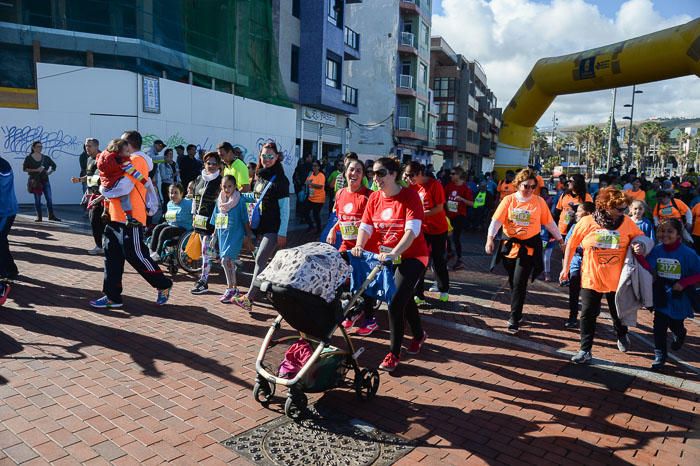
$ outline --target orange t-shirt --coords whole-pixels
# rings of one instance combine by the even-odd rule
[[[700,236],[700,203],[699,203],[694,206],[692,210],[693,220],[693,224],[692,235],[696,236]]]
[[[575,217],[575,210],[571,208],[570,203],[577,205],[581,203],[580,197],[576,197],[569,194],[565,194],[559,198],[556,209],[561,210],[558,226],[560,231],[564,236],[568,230],[568,226]],[[585,197],[585,202],[592,202],[592,198],[590,194],[587,193]]]
[[[653,216],[659,219],[671,218],[682,219],[686,214],[689,209],[685,203],[679,199],[674,199],[673,201],[663,205],[660,202],[655,206]],[[674,202],[677,207],[678,208],[674,207]]]
[[[536,194],[541,195],[541,189],[544,188],[545,188],[545,184],[544,180],[540,175],[536,175],[537,183],[537,190]]]
[[[506,196],[511,194],[515,192],[516,191],[516,187],[514,183],[513,182],[509,183],[505,182],[506,181],[501,181],[498,186],[497,190],[500,194],[500,200],[502,201]]]
[[[321,171],[315,176],[312,171],[307,178],[307,180],[311,181],[311,184],[319,185],[323,187],[319,189],[309,186],[309,194],[308,201],[316,203],[325,203],[325,176]]]
[[[567,250],[570,258],[572,258],[577,247],[581,246],[584,251],[581,273],[581,288],[591,289],[600,293],[613,292],[617,290],[627,249],[633,238],[645,235],[629,217],[624,216],[623,221],[619,228],[615,230],[610,230],[603,228],[597,224],[592,216],[586,216],[576,224],[567,243]],[[569,264],[564,264],[568,270]]]
[[[498,206],[492,218],[503,223],[503,230],[508,237],[524,240],[540,234],[541,227],[553,221],[551,213],[545,201],[539,196],[532,195],[528,200],[524,201],[519,200],[517,194],[512,194],[505,197]],[[520,245],[515,243],[507,257],[516,258]],[[528,248],[528,254],[531,254],[531,248]]]
[[[627,195],[633,200],[645,201],[646,195],[645,191],[640,189],[636,192],[632,190],[626,190],[623,192]]]
[[[144,185],[130,175],[124,174],[129,177],[134,184],[134,188],[129,195],[132,206],[132,217],[143,225],[147,224],[147,215],[145,203],[146,195],[146,189]],[[121,202],[118,198],[110,199],[108,208],[111,221],[122,223],[126,223],[126,216],[124,211],[121,206]],[[148,177],[148,165],[146,161],[143,157],[133,154],[130,158],[131,163],[135,169],[141,173],[144,177]]]

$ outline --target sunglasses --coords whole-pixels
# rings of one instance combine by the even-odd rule
[[[387,176],[388,172],[388,170],[384,168],[380,169],[373,172],[375,177],[380,178]]]
[[[263,154],[262,157],[265,160],[271,160],[275,158],[275,154]]]
[[[219,164],[218,162],[214,161],[207,161],[206,164],[207,165],[211,166],[215,166]]]
[[[534,190],[537,186],[536,184],[524,184],[520,186],[524,189]]]

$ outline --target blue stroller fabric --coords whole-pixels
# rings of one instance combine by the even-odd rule
[[[389,303],[393,297],[396,291],[393,273],[393,265],[388,265],[382,269],[368,286],[364,294],[383,302]],[[349,253],[350,263],[352,268],[351,277],[351,292],[357,291],[375,266],[379,264],[378,256],[374,254],[365,252],[362,257],[355,257]]]
[[[321,242],[325,242],[328,234],[333,226],[336,224],[338,219],[334,209],[329,216],[328,222],[323,229],[321,233],[319,241]],[[342,242],[342,238],[339,231],[336,234],[336,238],[335,242],[333,246],[337,249],[339,249]]]

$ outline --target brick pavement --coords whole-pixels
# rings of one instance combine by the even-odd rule
[[[125,309],[110,311],[90,310],[86,301],[100,295],[102,260],[85,254],[90,237],[45,224],[38,226],[21,218],[9,239],[23,276],[0,313],[0,422],[0,462],[11,464],[156,464],[165,462],[214,464],[246,462],[217,442],[281,415],[280,397],[266,410],[253,401],[254,359],[274,310],[261,305],[250,315],[216,301],[223,288],[223,277],[215,270],[209,296],[190,296],[191,277],[178,276],[170,305],[160,309],[153,304],[154,293],[129,267],[125,276]],[[575,350],[578,334],[562,329],[566,313],[560,289],[541,283],[533,284],[526,308],[528,323],[517,338],[504,335],[508,295],[502,274],[485,274],[488,259],[480,254],[479,238],[474,237],[466,249],[470,271],[454,274],[456,295],[449,305],[436,304],[424,310],[429,340],[420,356],[403,362],[393,375],[383,375],[378,398],[369,403],[358,402],[350,390],[338,389],[311,398],[416,442],[418,447],[399,464],[525,464],[699,464],[700,444],[697,434],[698,390],[679,388],[597,367],[580,372],[552,350]],[[624,355],[616,350],[609,322],[602,321],[594,350],[595,356],[626,367],[647,368],[651,349],[636,338],[631,353]],[[360,359],[364,365],[377,365],[386,353],[388,336],[384,314],[380,313],[381,331],[361,341],[367,350]],[[687,346],[678,355],[689,366],[698,368],[698,324],[690,322]],[[698,374],[676,362],[665,372],[693,382]],[[649,336],[649,316],[642,315],[642,327],[634,333]],[[486,332],[482,335],[462,332],[455,323]],[[541,344],[531,349],[523,346],[531,342]],[[299,242],[298,232],[289,242]]]

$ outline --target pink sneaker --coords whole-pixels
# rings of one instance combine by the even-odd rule
[[[390,351],[379,366],[379,369],[384,371],[391,372],[398,366],[399,362],[399,358],[394,355]]]
[[[238,295],[238,291],[237,288],[228,288],[222,295],[219,300],[223,303],[230,303],[232,299]]]
[[[248,297],[247,295],[243,295],[236,297],[232,298],[230,302],[242,308],[248,312],[252,312],[252,303]]]
[[[368,336],[372,334],[377,328],[378,330],[378,325],[375,318],[365,319],[364,321],[355,332],[356,335],[361,336]]]
[[[423,331],[422,337],[418,339],[414,337],[411,341],[407,349],[406,348],[406,353],[409,354],[414,355],[419,353],[421,349],[423,344],[427,338],[427,332]]]

